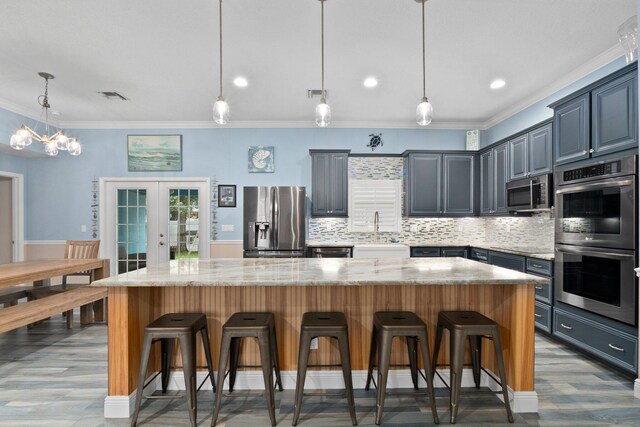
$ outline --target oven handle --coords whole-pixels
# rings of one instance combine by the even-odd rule
[[[577,248],[571,248],[564,246],[561,248],[556,247],[556,252],[566,252],[582,254],[586,254],[595,253],[598,255],[602,255],[620,259],[624,258],[633,257],[634,255],[629,254],[625,253],[621,253],[609,252],[597,250],[587,250],[583,247]]]
[[[600,182],[585,184],[578,185],[562,188],[556,190],[556,194],[560,194],[579,191],[595,189],[601,188],[616,187],[632,185],[634,181],[631,177],[630,179],[618,180],[613,180],[604,182]]]

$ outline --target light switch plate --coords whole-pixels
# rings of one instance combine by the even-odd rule
[[[85,225],[81,225],[81,232],[86,232],[87,230],[87,226]]]
[[[236,229],[235,228],[233,224],[223,224],[222,227],[222,231],[225,232],[232,232]]]

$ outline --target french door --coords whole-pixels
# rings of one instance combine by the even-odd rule
[[[173,259],[190,258],[209,258],[209,179],[179,180],[123,180],[106,178],[101,180],[101,238],[103,246],[103,256],[110,258],[112,274],[119,274],[162,263]]]

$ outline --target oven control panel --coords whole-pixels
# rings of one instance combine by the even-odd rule
[[[602,176],[613,175],[617,174],[621,172],[621,160],[594,165],[581,168],[564,171],[563,176],[563,181],[567,182]]]

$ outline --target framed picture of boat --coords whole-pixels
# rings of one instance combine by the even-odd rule
[[[182,135],[128,135],[128,171],[133,172],[182,171]]]

